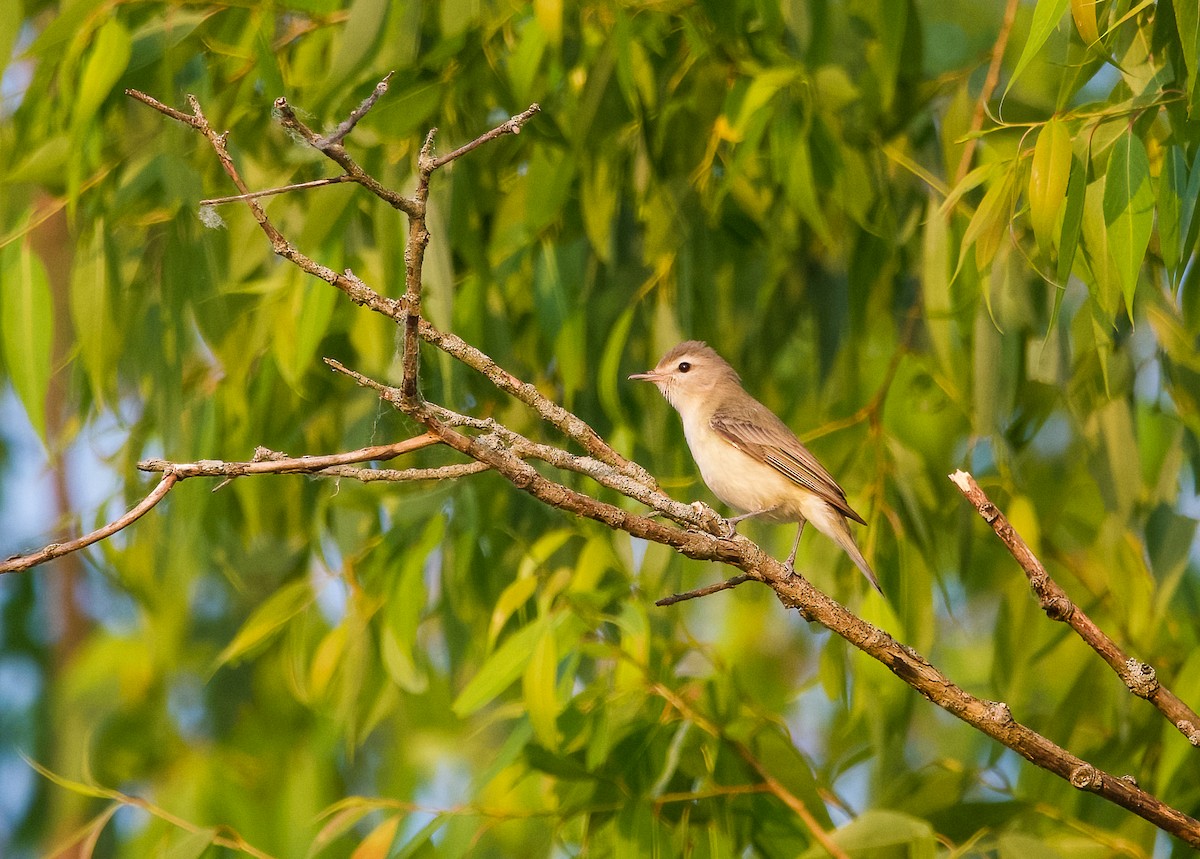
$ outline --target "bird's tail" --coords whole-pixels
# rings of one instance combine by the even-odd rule
[[[832,510],[833,515],[823,517],[824,521],[810,520],[820,530],[836,542],[849,556],[877,592],[883,595],[882,589],[875,574],[857,545],[844,517]]]

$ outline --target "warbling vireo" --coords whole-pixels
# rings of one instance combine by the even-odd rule
[[[630,375],[631,380],[652,381],[681,417],[688,446],[706,484],[721,501],[743,513],[728,521],[732,522],[756,516],[771,522],[799,522],[799,530],[785,566],[793,572],[796,553],[806,522],[811,522],[821,532],[836,542],[882,595],[877,578],[853,539],[846,518],[867,524],[848,504],[843,489],[777,416],[743,389],[739,374],[711,348],[701,341],[687,341],[671,349],[652,371]]]

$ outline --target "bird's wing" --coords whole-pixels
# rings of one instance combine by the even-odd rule
[[[733,446],[757,460],[774,468],[790,480],[826,501],[848,517],[862,524],[867,524],[849,505],[842,489],[827,470],[779,419],[763,405],[760,413],[756,408],[754,416],[717,411],[710,420],[711,428]]]

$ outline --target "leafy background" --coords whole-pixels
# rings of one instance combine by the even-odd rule
[[[284,0],[270,4],[21,0],[0,4],[0,381],[0,552],[6,555],[97,526],[147,492],[141,457],[248,459],[257,444],[301,455],[400,439],[415,428],[320,364],[327,355],[383,380],[398,378],[396,330],[275,258],[245,211],[222,206],[219,229],[202,224],[197,202],[230,189],[202,139],[122,95],[131,86],[179,107],[194,92],[257,188],[332,175],[333,166],[280,131],[270,107],[279,94],[331,128],[390,70],[393,86],[348,142],[361,164],[390,187],[411,188],[416,147],[432,125],[444,152],[538,100],[544,110],[524,132],[479,149],[434,179],[425,311],[585,418],[619,449],[646,463],[678,499],[708,499],[666,403],[622,380],[686,336],[715,344],[838,476],[870,524],[859,534],[889,596],[878,601],[828,542],[809,535],[798,563],[816,582],[1045,735],[1194,815],[1200,814],[1196,752],[1074,639],[1041,616],[1013,562],[944,477],[957,466],[973,470],[1075,600],[1195,707],[1200,698],[1197,476],[1200,472],[1200,286],[1195,258],[1200,190],[1200,42],[1195,5],[1179,0],[1021,3],[1009,28],[1005,3],[867,0],[656,2]],[[383,486],[283,477],[238,480],[215,494],[189,483],[133,528],[86,553],[0,582],[0,851],[17,857],[92,846],[100,856],[216,855],[215,839],[257,855],[800,855],[818,848],[761,773],[771,773],[852,851],[909,849],[908,855],[1183,855],[1184,848],[1127,813],[1076,791],[928,705],[884,670],[750,586],[673,609],[653,608],[655,597],[717,579],[723,572],[539,506],[491,475],[441,485]],[[305,252],[394,296],[402,291],[404,221],[376,199],[342,186],[271,199],[270,215]],[[426,395],[556,441],[530,414],[442,355],[425,353]],[[750,524],[746,531],[782,557],[790,530]],[[411,464],[451,462],[447,452],[424,451]],[[984,78],[999,39],[998,86]]]

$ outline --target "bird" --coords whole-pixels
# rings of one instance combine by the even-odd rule
[[[774,523],[798,522],[798,532],[784,567],[792,574],[799,543],[807,521],[842,548],[878,593],[884,594],[875,574],[858,547],[848,525],[847,519],[866,525],[865,520],[848,504],[844,490],[780,418],[745,390],[737,370],[703,341],[687,340],[668,351],[653,370],[628,376],[632,380],[652,382],[681,417],[687,444],[704,481],[718,499],[742,514],[728,519],[731,524],[754,517]]]

